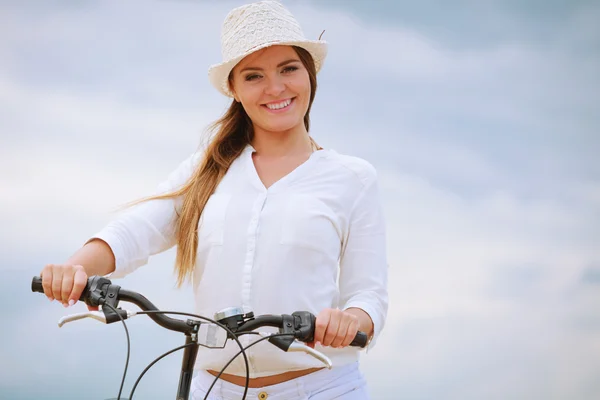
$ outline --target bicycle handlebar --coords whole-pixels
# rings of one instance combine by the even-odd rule
[[[214,348],[224,348],[227,339],[234,339],[240,347],[240,353],[244,358],[246,369],[246,383],[243,398],[245,400],[249,382],[249,368],[245,349],[265,339],[285,352],[303,352],[316,358],[329,368],[333,366],[332,361],[324,354],[300,342],[311,343],[314,339],[316,317],[310,312],[298,311],[291,314],[254,316],[252,312],[244,313],[240,308],[229,308],[215,313],[215,320],[192,314],[157,310],[156,306],[145,297],[139,293],[123,289],[106,278],[99,276],[91,276],[79,299],[89,306],[102,306],[102,311],[92,311],[65,316],[59,320],[59,327],[69,322],[85,318],[92,318],[108,324],[129,318],[137,314],[146,314],[159,325],[167,329],[184,333],[186,337],[186,345],[177,349],[185,347],[177,395],[177,399],[189,398],[193,369],[199,346]],[[268,326],[280,329],[278,334],[257,332],[262,338],[243,348],[237,336]],[[350,346],[365,347],[368,341],[365,333],[359,331]],[[144,312],[131,312],[117,307],[120,300],[132,303],[138,306]],[[41,277],[33,277],[31,286],[32,292],[44,293]],[[149,367],[164,356],[173,352],[173,350],[164,354],[151,363],[142,373],[131,391],[130,398],[132,398],[137,384]],[[183,320],[167,317],[167,313],[192,316],[196,319]],[[119,399],[126,376],[127,361],[119,392]],[[231,362],[235,359],[236,355],[225,366],[216,378],[215,382]],[[129,334],[127,333],[128,340],[127,359],[129,358]],[[196,318],[211,321],[206,323]],[[205,397],[210,393],[210,388]]]
[[[98,276],[88,277],[88,282],[80,297],[80,300],[91,306],[97,306],[103,304],[107,297],[112,300],[111,305],[116,308],[119,300],[133,303],[145,311],[158,311],[158,308],[144,296],[138,293],[120,288],[120,286],[112,284],[109,279]],[[166,315],[157,313],[152,313],[147,315],[159,325],[167,329],[188,334],[192,332],[193,327],[178,319],[167,317]],[[44,293],[41,277],[34,277],[32,280],[32,292]],[[107,314],[107,323],[115,322],[119,320],[118,316],[114,315],[115,318],[111,318]]]
[[[226,324],[235,333],[248,332],[266,326],[278,328],[284,332],[293,334],[296,339],[305,342],[313,342],[316,318],[311,312],[296,312],[291,315],[264,315],[256,317],[253,314]],[[91,276],[79,299],[90,306],[109,304],[116,309],[120,300],[135,304],[144,311],[158,311],[157,307],[145,297],[139,293],[123,289],[106,278],[98,276]],[[159,313],[151,313],[147,315],[159,325],[167,329],[184,333],[188,335],[194,331],[194,325],[178,319],[168,317]],[[366,347],[368,336],[363,332],[358,332],[350,346]],[[32,282],[32,292],[44,293],[41,277],[33,277]],[[111,323],[120,320],[119,316],[110,310],[102,308],[106,318],[106,322]],[[120,315],[127,319],[127,313]]]

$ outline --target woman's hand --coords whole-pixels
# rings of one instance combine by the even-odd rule
[[[49,264],[43,268],[41,273],[43,290],[50,301],[57,300],[66,307],[73,305],[78,301],[87,283],[88,277],[82,265],[71,265]],[[91,310],[97,310],[97,307],[87,307]]]
[[[330,346],[336,348],[340,348],[348,346],[354,339],[359,329],[359,318],[351,312],[328,308],[321,311],[316,318],[314,341],[308,345],[314,348],[314,344],[318,342],[324,346]]]

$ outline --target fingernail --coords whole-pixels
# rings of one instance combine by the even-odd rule
[[[68,304],[70,305],[68,306],[73,306],[75,302],[73,299],[70,299]]]
[[[68,304],[67,303],[63,303],[63,305],[66,309],[68,306]]]
[[[48,296],[49,297],[47,297],[50,302],[52,302],[54,299],[53,298]]]

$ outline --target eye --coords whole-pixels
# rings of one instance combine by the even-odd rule
[[[289,67],[285,67],[282,72],[285,73],[290,73],[299,69],[298,68],[297,66],[287,66]]]
[[[247,81],[252,81],[257,79],[260,78],[260,75],[256,74],[250,74],[245,77],[246,82]]]

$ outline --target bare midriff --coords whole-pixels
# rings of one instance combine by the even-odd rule
[[[317,371],[323,369],[322,366],[318,368],[313,368],[295,371],[290,371],[279,374],[254,378],[250,378],[249,383],[249,388],[259,388],[285,382]],[[234,375],[223,373],[219,378],[242,387],[245,386],[245,376]],[[219,372],[212,370],[208,370],[209,373],[216,377]]]

